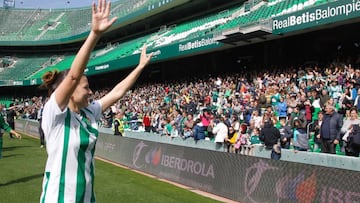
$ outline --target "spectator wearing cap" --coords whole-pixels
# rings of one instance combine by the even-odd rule
[[[340,137],[341,128],[343,125],[343,119],[342,115],[337,113],[334,106],[330,104],[326,104],[325,108],[325,112],[324,119],[321,125],[320,132],[318,136],[319,139],[321,139],[322,147],[321,152],[324,153],[329,153],[334,154],[336,153],[335,148],[335,146],[339,143]]]

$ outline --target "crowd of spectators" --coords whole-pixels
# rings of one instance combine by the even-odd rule
[[[143,131],[156,133],[170,138],[179,137],[184,139],[209,140],[227,148],[229,152],[242,153],[254,144],[263,144],[269,149],[278,144],[283,148],[305,151],[318,151],[359,156],[359,146],[349,143],[355,133],[354,126],[360,123],[357,112],[360,108],[360,70],[355,68],[351,64],[333,63],[324,68],[317,66],[301,67],[249,73],[245,75],[239,73],[174,82],[147,84],[143,84],[135,87],[113,106],[105,112],[99,126],[106,128],[114,128],[114,120],[121,121],[116,126],[118,134],[126,136],[126,131]],[[37,119],[39,110],[45,101],[45,97],[34,97],[26,99],[14,99],[14,106],[18,111],[19,118]],[[95,90],[92,99],[97,99],[107,93],[107,89]],[[330,130],[322,129],[321,125],[328,126]],[[338,115],[341,119],[335,120],[333,115]]]

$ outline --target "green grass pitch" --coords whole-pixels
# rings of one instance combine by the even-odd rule
[[[164,202],[168,203],[175,202],[217,202],[215,200],[201,196],[188,190],[180,188],[168,183],[160,181],[126,169],[98,160],[96,160],[95,169],[95,191],[97,202],[103,203],[118,202]],[[23,140],[14,139],[10,139],[8,135],[4,133],[3,157],[0,161],[0,202],[7,203],[39,202],[42,181],[46,158],[46,153],[45,149],[39,148],[39,140],[28,136],[23,136]]]

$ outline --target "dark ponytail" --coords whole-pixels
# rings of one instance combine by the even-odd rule
[[[42,77],[43,84],[40,87],[43,89],[48,89],[48,96],[50,96],[60,84],[63,80],[67,74],[69,70],[65,70],[60,72],[57,70],[52,70],[54,71],[49,71],[45,73]]]

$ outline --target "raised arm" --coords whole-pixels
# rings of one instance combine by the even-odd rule
[[[144,45],[142,49],[140,57],[140,61],[138,65],[125,79],[120,82],[107,94],[102,98],[100,99],[102,106],[102,110],[103,112],[109,107],[122,97],[131,87],[135,82],[140,75],[144,68],[149,62],[152,56],[152,53],[147,55],[146,52],[146,45]]]
[[[110,9],[110,1],[106,3],[106,0],[98,0],[98,5],[96,6],[94,2],[92,5],[92,25],[91,32],[78,52],[75,58],[67,75],[55,91],[56,99],[58,106],[63,110],[67,107],[69,100],[80,80],[83,75],[84,71],[89,59],[90,54],[94,48],[102,33],[106,31],[116,20],[116,18],[109,19]]]

